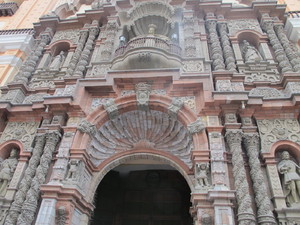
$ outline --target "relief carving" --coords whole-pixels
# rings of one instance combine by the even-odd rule
[[[138,83],[137,85],[136,83],[135,89],[137,101],[137,105],[139,110],[143,110],[145,111],[149,110],[149,105],[148,107],[149,101],[151,90],[151,85],[146,83]]]
[[[38,122],[8,122],[8,123],[0,139],[0,143],[11,140],[18,140],[22,142],[24,146],[25,151],[31,151],[31,144],[34,138],[34,134],[35,134],[39,124]]]
[[[106,110],[108,115],[110,119],[114,119],[119,115],[118,108],[113,99],[110,99],[106,101],[103,105],[105,109]]]
[[[209,169],[209,163],[205,162],[201,162],[203,163],[196,163],[195,168],[195,176],[196,182],[195,187],[201,189],[205,188],[206,187],[210,186],[208,179]]]
[[[57,42],[55,41],[66,40],[70,40],[73,44],[77,44],[79,40],[80,36],[80,34],[79,29],[72,29],[70,30],[56,31],[56,32],[51,42],[52,43]]]
[[[228,23],[228,27],[230,35],[233,36],[239,31],[244,30],[253,30],[258,32],[262,34],[262,31],[260,26],[257,20],[258,19],[238,19],[236,20],[229,20]]]
[[[262,152],[269,152],[271,145],[277,141],[284,140],[289,140],[293,142],[300,144],[300,127],[298,121],[295,119],[276,119],[270,120],[264,119],[266,120],[257,120],[257,124],[259,129],[260,136],[261,138]]]
[[[282,186],[284,194],[286,198],[287,206],[290,207],[300,206],[300,167],[295,161],[291,160],[290,155],[288,151],[283,151],[281,154],[281,160],[278,164],[278,171],[282,176]]]
[[[188,125],[187,129],[188,128],[190,134],[194,134],[202,131],[205,129],[205,124],[202,120],[202,118],[198,118],[197,120],[189,125]]]

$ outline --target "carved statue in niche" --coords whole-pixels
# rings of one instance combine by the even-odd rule
[[[278,165],[278,169],[279,173],[283,175],[282,184],[284,193],[286,197],[286,201],[288,206],[291,207],[296,204],[300,204],[300,167],[295,162],[290,159],[290,155],[288,151],[283,151],[281,155],[281,160]]]
[[[209,186],[208,179],[208,175],[209,163],[204,163],[205,162],[201,163],[197,163],[196,166],[195,179],[196,177],[196,187],[205,187]]]
[[[76,160],[72,159],[69,162],[69,168],[67,176],[67,180],[75,180],[77,178],[78,166],[80,162],[80,160]]]
[[[149,24],[148,26],[149,30],[148,28],[148,34],[151,35],[155,35],[155,33],[157,26],[154,24]]]
[[[8,187],[13,175],[18,163],[18,158],[17,160],[18,154],[18,150],[14,148],[13,148],[10,153],[10,156],[1,163],[0,168],[0,196],[4,196],[6,194],[7,188]]]
[[[62,51],[55,57],[54,58],[49,67],[50,70],[59,70],[61,66],[61,65],[64,61],[65,57],[64,53],[65,55],[64,51]]]
[[[258,63],[258,62],[262,61],[262,58],[260,54],[257,49],[248,42],[249,41],[243,40],[242,48],[242,52],[244,59],[245,63],[250,62],[254,62]]]

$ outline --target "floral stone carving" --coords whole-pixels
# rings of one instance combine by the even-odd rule
[[[38,128],[39,124],[38,122],[9,122],[6,127],[0,139],[0,143],[11,140],[18,140],[22,142],[26,151],[30,151],[31,149],[31,144],[34,138],[34,134],[36,133],[36,129]]]
[[[270,120],[264,119],[266,120],[258,120],[257,123],[259,130],[261,141],[262,152],[269,152],[271,145],[277,141],[284,140],[289,140],[297,143],[300,144],[300,127],[298,121],[295,119],[276,119]]]
[[[143,110],[145,110],[144,111],[149,109],[148,107],[150,94],[151,92],[151,85],[146,83],[137,83],[135,87],[137,102],[138,109]]]

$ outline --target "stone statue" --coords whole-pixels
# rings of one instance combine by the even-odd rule
[[[0,196],[4,196],[6,194],[7,188],[8,187],[13,175],[18,163],[18,158],[17,160],[18,154],[18,150],[14,148],[13,148],[10,153],[10,155],[8,159],[6,159],[1,163],[0,168]]]
[[[262,58],[260,54],[257,49],[248,42],[249,41],[243,40],[242,51],[243,57],[244,55],[244,60],[246,63],[249,62],[257,62],[255,63],[262,61]]]
[[[149,30],[148,28],[148,34],[151,35],[155,35],[155,33],[157,26],[154,24],[149,24],[148,26]]]
[[[49,67],[50,70],[59,70],[61,65],[65,58],[64,53],[64,51],[61,51],[53,60]]]
[[[209,186],[208,179],[208,174],[209,164],[207,163],[197,163],[196,166],[196,171],[195,175],[196,181],[196,186],[204,187]]]
[[[290,155],[288,151],[283,151],[281,155],[282,159],[279,163],[278,165],[278,169],[279,173],[283,175],[282,184],[284,193],[286,197],[287,205],[291,207],[292,205],[296,203],[300,203],[300,168],[295,162],[290,159]]]
[[[71,159],[69,163],[69,168],[67,176],[67,180],[75,180],[77,176],[78,166],[80,162],[81,161],[77,160]]]

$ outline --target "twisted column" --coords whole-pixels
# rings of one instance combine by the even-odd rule
[[[70,61],[69,66],[67,70],[66,76],[72,76],[78,62],[81,55],[83,49],[85,45],[88,35],[88,31],[86,30],[82,30],[80,33],[80,38],[75,51]]]
[[[58,131],[53,131],[46,134],[46,143],[44,149],[43,154],[41,158],[40,163],[36,170],[36,173],[31,183],[30,188],[27,193],[26,199],[23,204],[20,214],[17,221],[17,225],[27,225],[32,224],[33,220],[34,220],[40,194],[40,187],[45,181],[51,161],[54,150],[55,150],[61,135]]]
[[[255,199],[257,207],[258,224],[262,224],[267,225],[272,224],[276,224],[275,219],[272,212],[269,198],[267,192],[259,158],[259,135],[256,133],[248,133],[244,135],[244,146],[245,144],[247,154],[249,158],[250,169],[250,173],[253,184],[255,195]]]
[[[284,31],[283,25],[281,24],[279,24],[274,26],[275,30],[280,42],[282,45],[287,56],[289,60],[292,65],[295,72],[299,72],[300,70],[300,58],[298,54],[293,50],[289,40],[288,39]]]
[[[32,74],[35,70],[36,65],[43,53],[45,46],[50,42],[51,38],[52,34],[51,36],[52,31],[51,28],[48,28],[40,35],[40,39],[39,43],[35,49],[30,55],[26,61],[21,68],[17,75],[15,76],[14,81],[17,82],[22,82],[27,83],[29,80]]]
[[[93,47],[94,41],[99,32],[99,31],[98,27],[93,27],[89,29],[89,35],[85,46],[81,54],[81,57],[76,67],[74,74],[75,76],[79,76],[83,77],[84,72],[88,63],[91,51]]]
[[[224,61],[223,54],[221,46],[217,32],[216,25],[217,27],[217,23],[216,20],[213,20],[209,19],[211,20],[206,20],[206,27],[208,31],[209,35],[210,42],[211,48],[211,57],[213,61],[212,64],[214,72],[215,71],[221,70],[225,70],[225,66]]]
[[[221,43],[224,55],[226,67],[227,70],[235,72],[237,71],[236,68],[236,62],[233,50],[228,36],[227,27],[227,23],[225,22],[218,22],[218,27],[221,39]]]
[[[271,43],[274,50],[276,59],[278,62],[282,72],[289,72],[293,71],[293,69],[289,61],[281,44],[274,30],[274,25],[272,21],[264,21],[262,27],[267,34],[270,40],[270,44]]]
[[[10,208],[8,212],[8,214],[5,220],[4,225],[15,225],[17,221],[17,219],[21,211],[21,208],[24,201],[26,197],[27,191],[29,190],[31,183],[33,177],[34,177],[36,170],[37,166],[38,166],[43,149],[45,142],[45,134],[37,134],[35,138],[35,146],[27,168],[26,168],[23,179],[21,181],[20,186],[16,194],[15,199]]]
[[[255,225],[256,223],[255,217],[251,205],[251,200],[248,187],[249,185],[246,178],[246,172],[244,166],[244,161],[242,155],[242,149],[241,145],[242,139],[242,132],[239,130],[227,130],[225,137],[232,155],[233,173],[238,205],[238,225]]]

